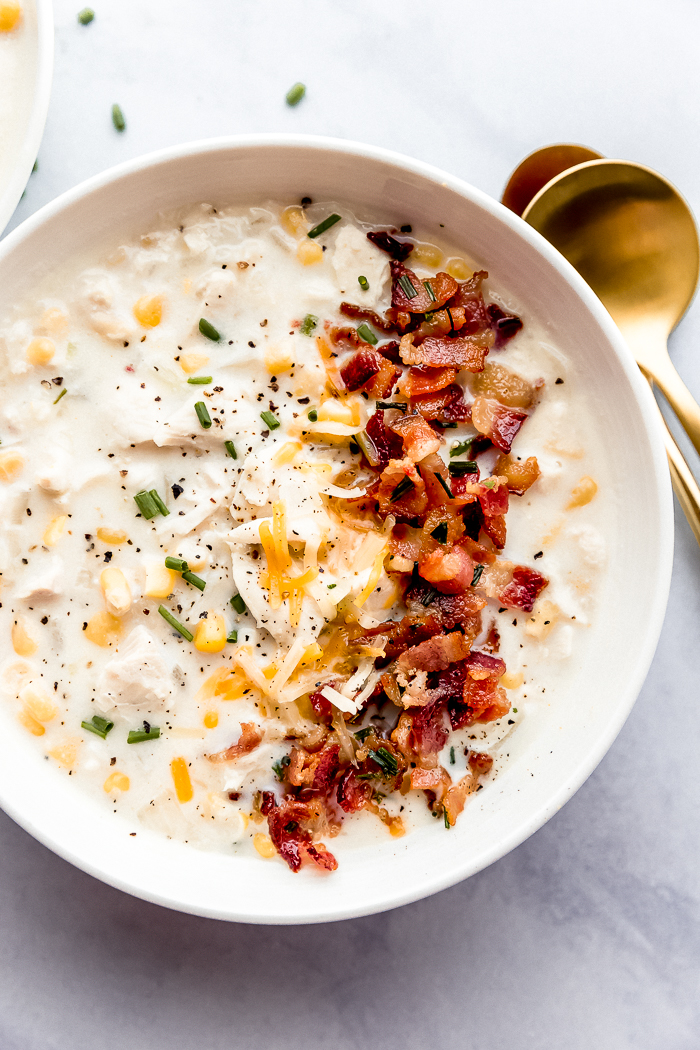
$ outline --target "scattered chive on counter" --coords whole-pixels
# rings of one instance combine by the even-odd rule
[[[234,460],[238,458],[236,449],[233,441],[227,439],[224,443],[227,453]]]
[[[319,319],[318,317],[312,314],[307,314],[304,319],[300,327],[300,334],[307,336],[311,336],[318,323]]]
[[[81,728],[90,732],[106,740],[107,734],[115,727],[113,722],[97,715],[93,715],[90,721],[85,721],[81,722]]]
[[[212,425],[212,421],[205,402],[199,402],[195,403],[195,409],[199,422],[203,429],[210,429]]]
[[[213,379],[211,376],[191,376],[187,378],[187,383],[193,385],[207,385],[212,383]]]
[[[362,275],[358,277],[358,282],[361,288],[366,291],[369,289],[369,283],[366,277]]]
[[[236,612],[242,614],[246,612],[246,606],[244,601],[241,595],[237,593],[230,599],[230,603]]]
[[[78,22],[82,25],[85,26],[91,23],[95,17],[95,13],[93,9],[86,7],[79,12],[77,18]]]
[[[154,740],[160,738],[160,728],[157,726],[152,726],[148,723],[144,721],[142,729],[129,730],[127,741],[128,744],[133,744],[150,740]]]
[[[216,342],[220,341],[221,337],[220,333],[217,330],[211,323],[204,318],[200,318],[198,326],[200,333],[209,339]]]
[[[112,121],[115,129],[119,132],[123,132],[126,128],[126,122],[120,106],[115,103],[112,107]]]
[[[326,231],[335,224],[341,220],[341,216],[337,213],[333,213],[324,220],[310,230],[307,235],[310,238],[314,239]]]
[[[271,430],[277,429],[281,425],[279,421],[273,414],[272,412],[266,410],[260,413],[262,419]]]
[[[158,611],[160,614],[170,625],[176,631],[189,642],[193,642],[193,634],[178,621],[169,611],[165,606],[160,605]]]
[[[377,345],[378,339],[371,330],[367,324],[363,322],[357,329],[358,335],[366,342],[372,345]]]
[[[305,95],[306,89],[305,85],[301,82],[296,82],[285,95],[287,104],[291,107],[298,105]]]

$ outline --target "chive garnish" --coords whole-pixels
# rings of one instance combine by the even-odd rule
[[[86,7],[80,11],[77,17],[78,22],[82,25],[87,25],[92,22],[95,16],[95,13],[93,9]]]
[[[324,220],[310,230],[307,235],[310,238],[315,238],[326,231],[341,219],[340,215],[333,213]]]
[[[456,762],[455,753],[455,749],[453,745],[450,749],[450,764],[455,764]]]
[[[336,583],[329,583],[331,584],[327,584],[327,588],[330,589],[334,589],[338,586],[337,585]]]
[[[365,276],[358,276],[358,282],[360,286],[363,290],[369,290],[369,282]]]
[[[440,473],[436,473],[435,476],[450,499],[454,497],[447,483],[443,477]]]
[[[440,522],[435,529],[431,531],[431,536],[436,539],[439,543],[444,544],[447,542],[448,530],[448,526],[447,522]]]
[[[435,588],[429,587],[421,599],[421,604],[425,607],[429,606],[437,597],[439,592]]]
[[[160,605],[158,610],[160,614],[170,625],[176,631],[189,642],[193,642],[193,636],[191,632],[181,624],[179,622],[169,611],[165,606]]]
[[[490,489],[494,488],[496,483],[493,478],[489,478],[482,483],[485,488]]]
[[[418,291],[414,286],[412,282],[408,276],[404,274],[398,278],[398,282],[407,298],[412,299],[418,295]]]
[[[367,737],[373,730],[373,726],[368,726],[364,728],[357,731],[353,734],[360,742],[364,742]]]
[[[307,336],[311,336],[318,323],[319,319],[318,317],[312,314],[307,314],[304,319],[300,327],[300,334]]]
[[[189,567],[187,561],[183,559],[175,557],[167,556],[165,559],[165,567],[178,572],[183,572],[188,571]]]
[[[266,424],[271,431],[277,428],[281,425],[272,412],[268,411],[264,411],[260,413],[262,419]]]
[[[200,402],[195,403],[195,410],[199,421],[203,429],[209,429],[212,425],[212,421],[205,403],[200,401]]]
[[[386,776],[395,776],[398,771],[398,764],[395,756],[387,748],[381,747],[376,750],[370,750],[369,755],[380,768]]]
[[[222,338],[220,334],[205,318],[200,318],[198,327],[201,334],[213,341],[218,341]]]
[[[478,564],[474,570],[473,577],[471,583],[472,588],[477,585],[479,581],[484,570],[484,564]]]
[[[313,409],[308,412],[307,417],[311,422],[316,422],[318,419],[318,415],[317,410]]]
[[[446,808],[443,812],[445,828],[450,829],[451,827],[451,823],[450,825],[448,814]]]
[[[227,440],[224,444],[228,454],[233,460],[237,459],[237,454],[235,446],[233,441]]]
[[[404,477],[397,485],[392,492],[390,498],[390,502],[396,502],[413,489],[415,488],[415,484],[409,477]]]
[[[151,519],[159,513],[159,508],[148,491],[144,490],[134,495],[134,499],[138,507],[140,512],[145,519]]]
[[[159,513],[164,516],[169,516],[169,511],[166,505],[154,488],[153,490],[149,490],[149,495],[153,501]]]
[[[273,763],[272,769],[277,779],[281,782],[284,780],[284,771],[291,763],[291,759],[289,755],[285,755],[277,762]]]
[[[384,410],[387,409],[397,409],[403,412],[405,412],[407,408],[407,403],[397,402],[393,402],[377,401],[376,408]]]
[[[453,458],[465,453],[469,455],[472,443],[472,439],[465,439],[465,440],[453,442],[449,455]]]
[[[107,735],[114,728],[114,723],[98,715],[93,715],[90,721],[85,721],[81,722],[81,728],[101,737],[102,739],[106,739]]]
[[[449,464],[448,470],[451,477],[462,477],[469,474],[479,474],[479,465],[474,461],[467,460]]]
[[[228,634],[226,639],[228,643],[236,643],[238,638],[238,633],[236,629],[232,629]]]
[[[130,730],[127,739],[127,744],[133,744],[150,740],[158,739],[160,736],[160,727],[152,726],[144,720],[142,729]]]
[[[237,593],[230,599],[230,603],[236,612],[242,614],[246,612],[246,606],[244,601],[241,595]]]
[[[67,388],[63,388],[56,398],[53,403],[54,405],[58,403],[67,393]]]
[[[304,97],[306,89],[305,85],[301,82],[296,82],[285,95],[287,104],[292,107],[296,106]]]
[[[422,282],[432,302],[436,302],[437,300],[431,285],[429,281],[426,280]]]
[[[211,384],[213,380],[211,376],[190,376],[187,380],[188,384],[195,385],[206,385]]]
[[[372,345],[376,345],[378,343],[378,339],[371,330],[367,324],[363,322],[357,329],[358,335],[366,342]]]
[[[197,587],[200,591],[204,591],[206,586],[206,582],[198,576],[190,571],[188,570],[182,572],[182,578],[187,582]]]
[[[115,128],[118,132],[122,132],[126,129],[126,124],[124,116],[120,106],[117,104],[112,105],[112,121]]]

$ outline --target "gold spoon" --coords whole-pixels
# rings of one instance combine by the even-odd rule
[[[656,378],[700,452],[700,410],[669,360],[666,339],[689,305],[697,283],[699,254],[697,232],[690,208],[674,187],[650,170],[628,162],[605,160],[598,155],[581,163],[581,152],[594,153],[585,147],[562,144],[532,153],[512,174],[503,197],[510,205],[564,254],[594,290],[617,323],[650,383]],[[674,489],[699,544],[700,540],[700,490],[682,454],[660,414]],[[558,165],[559,171],[527,201],[527,191]]]

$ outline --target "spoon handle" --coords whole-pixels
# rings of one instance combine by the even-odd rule
[[[677,498],[698,543],[700,544],[700,489],[692,474],[682,453],[659,410],[659,415],[663,426],[664,440],[668,458],[672,485]]]
[[[638,362],[649,379],[655,383],[667,399],[696,449],[700,454],[700,407],[686,386],[668,357],[665,353],[663,358],[653,362],[653,369],[649,368],[641,355],[637,355]]]

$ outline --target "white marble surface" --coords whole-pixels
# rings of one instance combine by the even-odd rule
[[[319,927],[292,929],[254,928],[182,916],[132,899],[69,867],[0,814],[0,1050],[243,1050],[305,1047],[472,1050],[694,1050],[699,1044],[700,724],[696,675],[700,637],[700,554],[683,517],[677,514],[675,572],[665,629],[644,691],[615,745],[585,786],[551,822],[510,856],[456,888],[390,914]],[[57,44],[54,94],[38,167],[12,225],[88,175],[153,148],[211,135],[264,130],[330,134],[381,144],[434,162],[496,196],[521,156],[548,141],[574,140],[657,167],[678,184],[700,214],[698,143],[700,6],[692,0],[488,0],[434,0],[429,4],[408,0],[168,0],[95,0],[97,20],[85,29],[75,22],[80,2],[56,0]],[[695,304],[673,341],[673,358],[696,395],[700,395],[700,304]],[[298,78],[308,83],[308,96],[296,110],[285,107],[283,94]],[[129,128],[120,136],[110,126],[112,102],[121,103]]]

